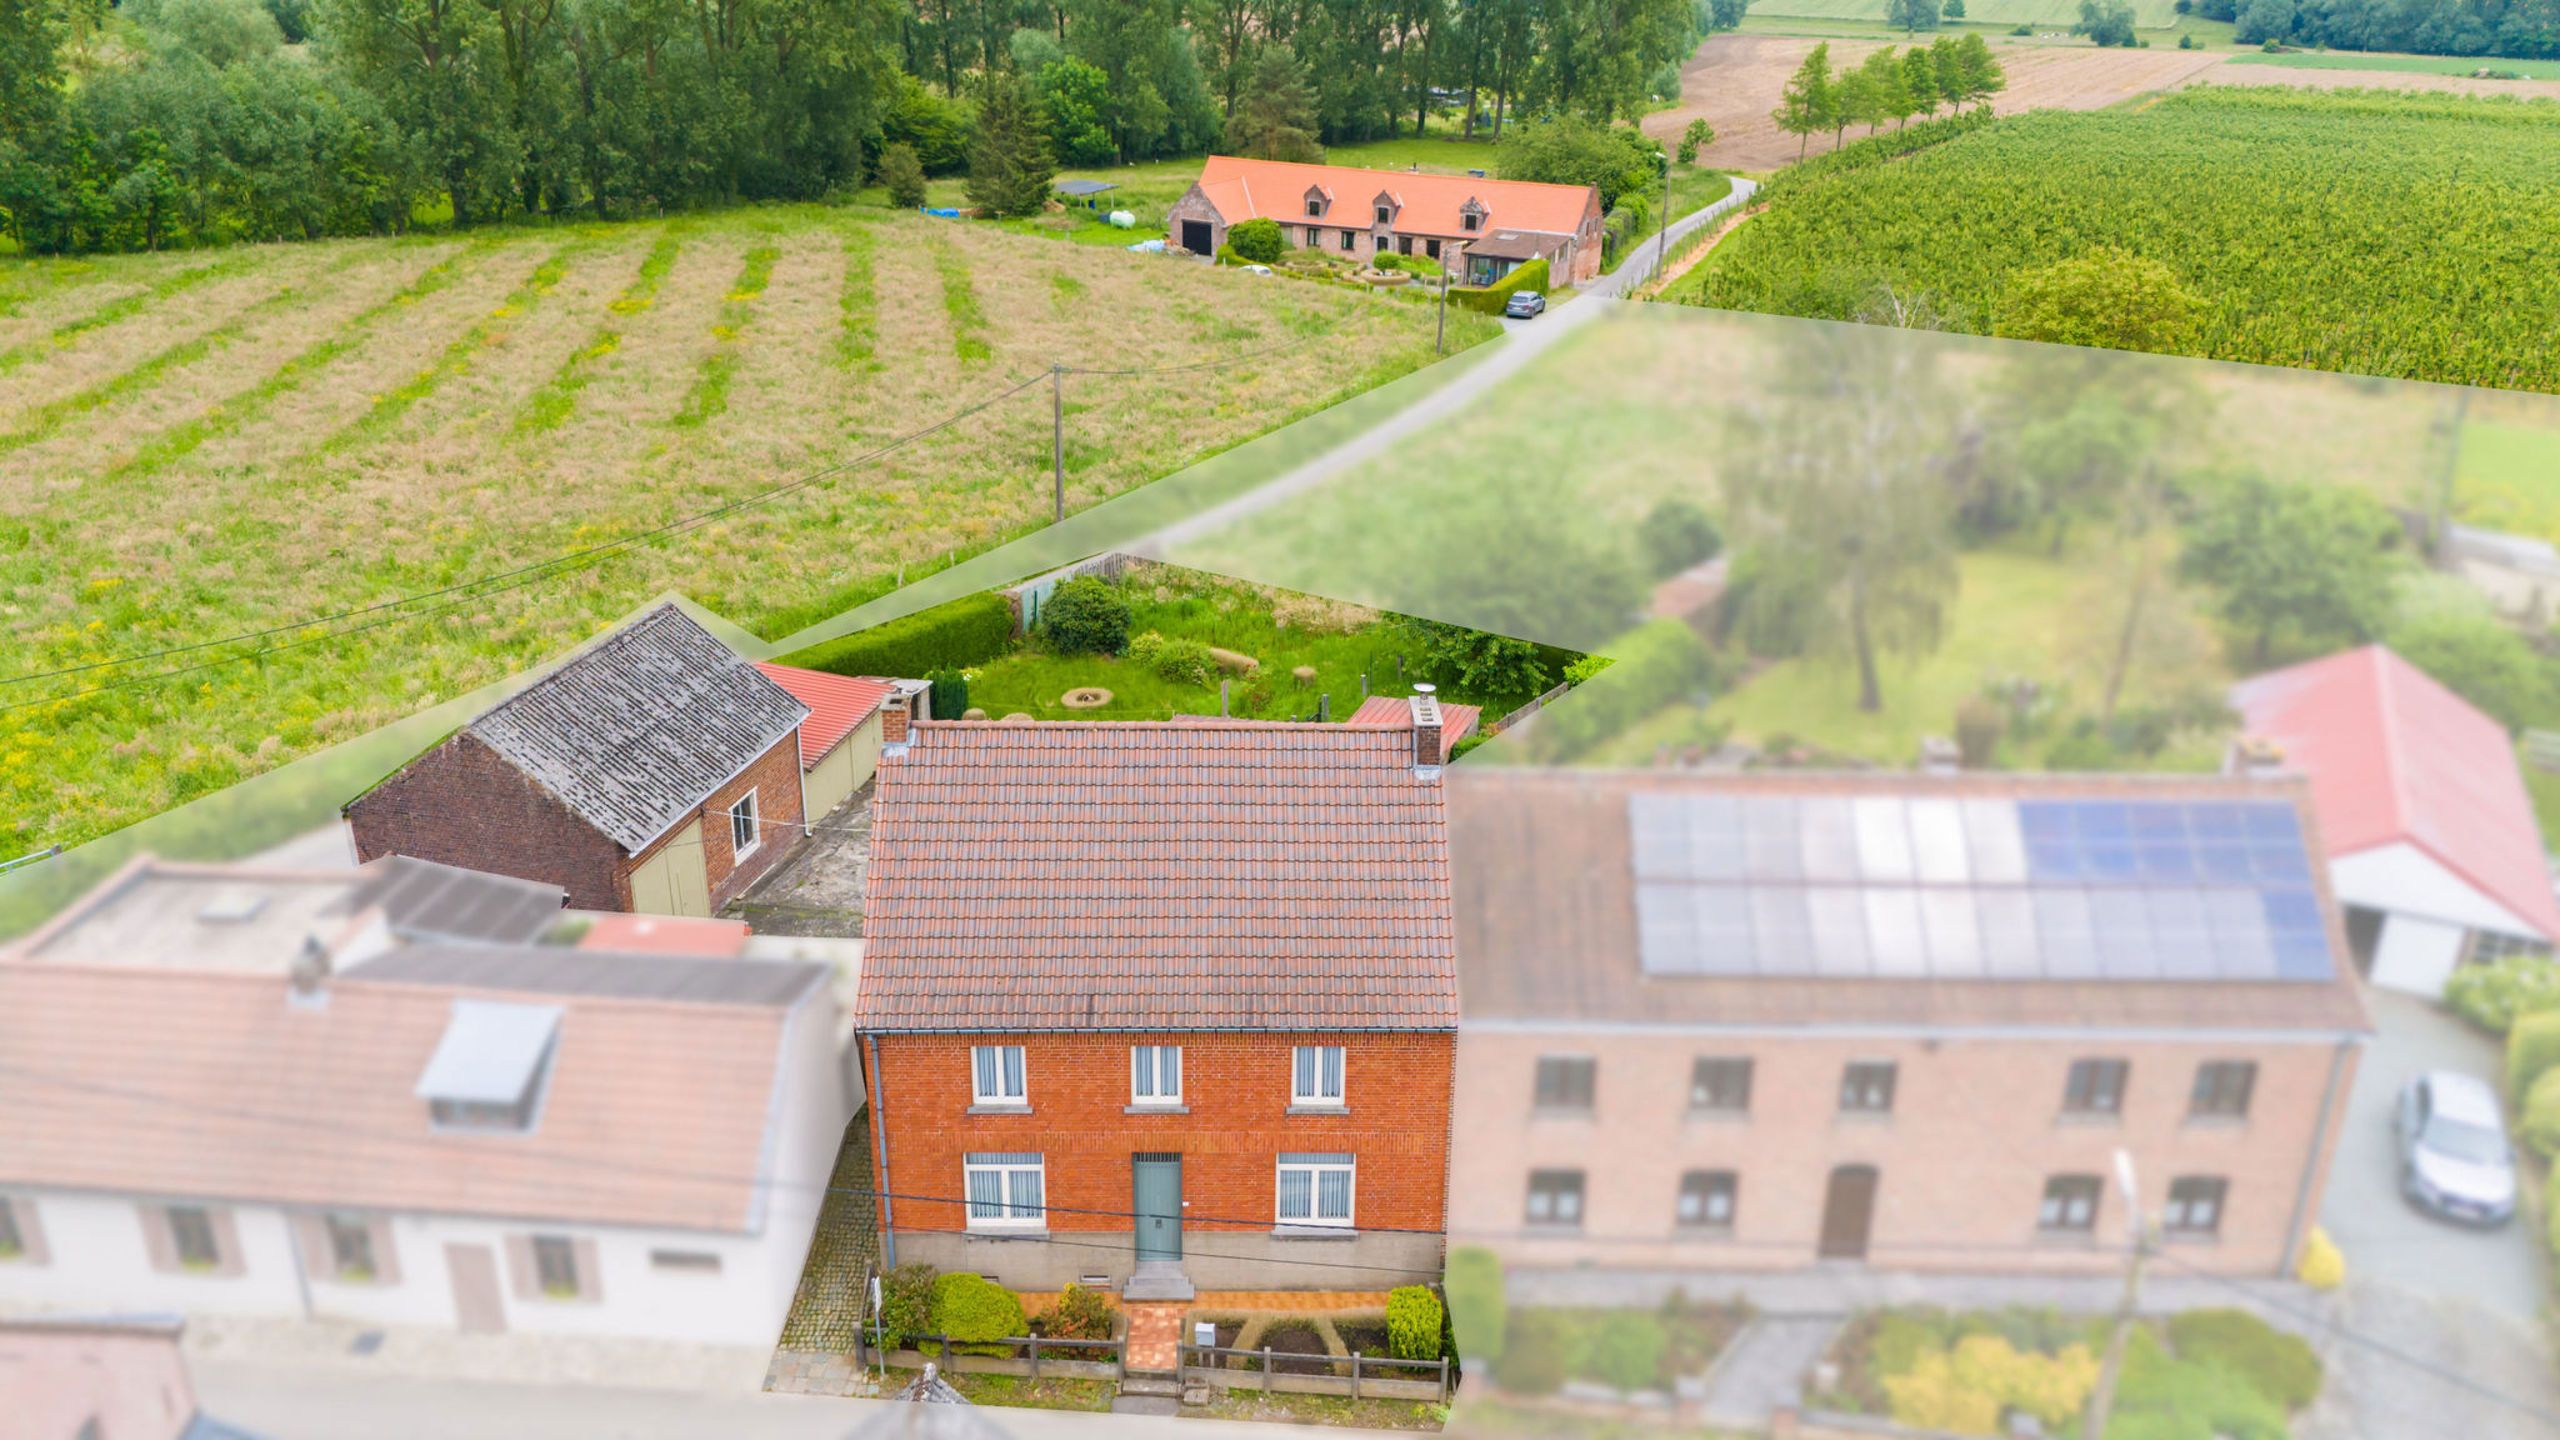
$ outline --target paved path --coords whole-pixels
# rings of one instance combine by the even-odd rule
[[[1840,1317],[1763,1316],[1747,1324],[1716,1363],[1710,1388],[1703,1407],[1703,1418],[1710,1424],[1748,1430],[1764,1428],[1775,1408],[1801,1404],[1805,1376],[1826,1350],[1844,1322]]]
[[[1720,201],[1677,220],[1668,228],[1667,239],[1649,239],[1615,271],[1600,277],[1582,290],[1582,295],[1617,298],[1633,292],[1653,275],[1659,260],[1670,252],[1677,251],[1689,237],[1747,203],[1758,187],[1755,181],[1734,175],[1730,192]]]

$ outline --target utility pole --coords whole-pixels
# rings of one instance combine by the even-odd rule
[[[1053,398],[1053,523],[1064,520],[1063,417],[1063,376],[1066,370],[1062,363],[1055,362],[1051,365]]]
[[[1653,271],[1645,278],[1649,281],[1659,276],[1667,258],[1667,245],[1668,233],[1674,217],[1670,214],[1670,161],[1666,158],[1663,180],[1662,197],[1662,212],[1658,229],[1657,258]]]
[[[2143,1215],[2133,1162],[2128,1150],[2118,1149],[2114,1155],[2116,1177],[2127,1209],[2130,1246],[2124,1285],[2114,1325],[2084,1418],[2083,1440],[2103,1440],[2139,1303],[2142,1278],[2151,1243],[2150,1230]]]
[[[1444,247],[1443,268],[1439,290],[1437,312],[1437,332],[1435,340],[1436,354],[1445,355],[1446,304],[1450,279],[1448,267],[1450,262]]]

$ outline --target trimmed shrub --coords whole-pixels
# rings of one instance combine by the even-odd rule
[[[1560,1389],[1568,1373],[1570,1335],[1564,1321],[1552,1312],[1526,1309],[1509,1324],[1494,1367],[1495,1378],[1504,1389],[1523,1396],[1547,1395]],[[1467,1333],[1462,1319],[1461,1336]]]
[[[1054,1305],[1040,1317],[1044,1336],[1064,1339],[1101,1340],[1110,1338],[1116,1326],[1116,1314],[1111,1304],[1101,1291],[1071,1281]]]
[[[922,677],[937,668],[966,668],[1004,653],[1014,644],[1014,621],[1011,607],[1000,593],[980,592],[778,658],[780,663],[842,675]]]
[[[1443,1326],[1443,1305],[1428,1287],[1413,1285],[1397,1287],[1389,1293],[1386,1311],[1389,1345],[1394,1356],[1403,1359],[1426,1360],[1439,1356]]]
[[[2560,1063],[2560,1011],[2547,1011],[2518,1017],[2510,1028],[2506,1052],[2507,1084],[2511,1102],[2522,1103],[2540,1077]]]
[[[1078,576],[1060,582],[1040,612],[1040,628],[1052,649],[1063,654],[1119,655],[1128,647],[1131,607],[1115,586],[1095,576]]]
[[[1653,505],[1636,540],[1651,578],[1663,579],[1714,558],[1724,548],[1720,529],[1704,508],[1684,497],[1672,495]]]
[[[939,1276],[933,1286],[933,1315],[936,1334],[949,1334],[956,1342],[953,1348],[959,1353],[1004,1357],[1014,1353],[1014,1347],[984,1343],[1027,1334],[1027,1321],[1017,1295],[975,1273],[955,1273]]]
[[[1668,1336],[1660,1319],[1650,1312],[1631,1310],[1611,1310],[1600,1321],[1581,1363],[1587,1377],[1622,1391],[1634,1391],[1657,1385]]]
[[[1477,1245],[1453,1249],[1447,1261],[1443,1288],[1460,1354],[1477,1360],[1504,1353],[1507,1314],[1502,1263],[1495,1252]]]
[[[933,669],[924,677],[932,687],[930,701],[934,719],[960,719],[969,707],[969,685],[965,671],[946,667]]]
[[[2492,963],[2459,966],[2447,980],[2442,994],[2446,1005],[2471,1023],[2494,1033],[2505,1034],[2520,1015],[2560,1009],[2560,961],[2538,955],[2511,955]]]
[[[2519,1129],[2520,1137],[2529,1148],[2547,1160],[2560,1156],[2560,1068],[2554,1068],[2537,1079],[2529,1089],[2523,1106]]]
[[[2325,1292],[2337,1289],[2345,1280],[2346,1268],[2343,1254],[2321,1226],[2313,1226],[2309,1233],[2297,1264],[2297,1279],[2317,1291]]]
[[[1507,276],[1490,286],[1454,288],[1448,294],[1449,303],[1469,308],[1488,315],[1499,315],[1513,293],[1524,290],[1544,293],[1549,287],[1549,267],[1546,259],[1538,258],[1517,267]]]
[[[2279,1331],[2252,1313],[2234,1308],[2214,1308],[2180,1312],[2167,1322],[2171,1344],[2181,1360],[2219,1365],[2239,1373],[2261,1394],[2290,1411],[2302,1409],[2316,1399],[2322,1382],[2322,1365],[2309,1343],[2297,1336]]]
[[[1682,621],[1666,618],[1637,627],[1602,647],[1616,662],[1586,681],[1539,717],[1537,736],[1546,759],[1569,758],[1603,742],[1666,706],[1710,688],[1715,674],[1712,658],[1700,637]]]
[[[1278,261],[1287,248],[1287,242],[1281,227],[1274,219],[1256,218],[1239,223],[1229,229],[1227,243],[1237,258],[1248,262],[1268,264]]]
[[[1131,638],[1126,647],[1126,658],[1164,679],[1176,683],[1206,685],[1212,680],[1216,666],[1209,646],[1195,639],[1165,636],[1155,631],[1148,631]]]
[[[936,1269],[929,1264],[915,1262],[897,1266],[882,1277],[881,1326],[891,1348],[908,1345],[934,1333]]]

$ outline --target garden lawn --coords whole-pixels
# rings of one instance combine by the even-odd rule
[[[90,838],[530,667],[672,589],[761,634],[780,635],[1047,522],[1051,407],[1045,385],[995,399],[1056,361],[1106,366],[1233,362],[1189,373],[1067,379],[1067,504],[1081,510],[1431,361],[1432,312],[1317,286],[1257,284],[1204,268],[860,207],[765,207],[663,221],[76,260],[0,260],[0,353],[40,357],[0,368],[0,656],[0,776],[0,857]],[[716,519],[516,585],[445,594],[404,611],[368,608],[510,572],[734,503]],[[881,457],[882,443],[981,402],[989,407]],[[1452,349],[1499,332],[1489,319],[1452,315]],[[835,465],[842,472],[754,503],[754,498]],[[363,611],[335,628],[296,629],[314,616]],[[174,648],[124,668],[77,668]]]
[[[2491,419],[2472,419],[2463,426],[2461,450],[2456,467],[2455,515],[2464,522],[2560,543],[2560,431]]]
[[[2078,549],[2059,562],[2037,551],[2004,548],[1966,553],[1960,559],[1960,588],[1946,618],[1943,642],[1927,655],[1881,657],[1883,708],[1871,715],[1858,709],[1855,666],[1844,656],[1795,658],[1770,665],[1709,706],[1707,720],[1729,725],[1734,738],[1761,744],[1781,736],[1890,765],[1914,764],[1923,735],[1953,735],[1955,708],[1997,678],[2023,677],[2063,688],[2062,713],[2095,711],[2122,606],[2115,580]],[[2126,709],[2227,686],[2233,677],[2215,640],[2197,623],[2158,649],[2172,652],[2167,664],[2135,665],[2121,703]],[[1695,732],[1662,733],[1681,722],[1667,716],[1620,737],[1619,759],[1638,746],[1646,757],[1661,740],[1693,741]],[[2010,741],[2001,758],[2016,765],[2037,764],[2050,736],[2028,747]],[[2170,751],[2154,762],[2168,767],[2208,766],[2220,757]]]

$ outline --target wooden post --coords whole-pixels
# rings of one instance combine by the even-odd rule
[[[1273,1363],[1271,1347],[1266,1345],[1261,1352],[1264,1363],[1263,1376],[1263,1389],[1266,1394],[1271,1392],[1273,1380]]]
[[[944,1333],[939,1336],[940,1369],[944,1374],[952,1373],[952,1344],[950,1335]]]
[[[1040,1340],[1037,1335],[1029,1337],[1029,1378],[1036,1382],[1040,1376]]]
[[[1351,1354],[1351,1386],[1350,1397],[1356,1402],[1360,1397],[1361,1367],[1362,1358],[1356,1351]]]

